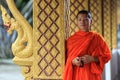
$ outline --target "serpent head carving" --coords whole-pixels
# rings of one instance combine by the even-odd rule
[[[10,34],[14,31],[12,30],[16,30],[18,34],[17,38],[13,44],[12,45],[12,50],[14,55],[18,57],[26,58],[32,56],[32,46],[33,48],[32,44],[33,46],[32,41],[32,34],[33,36],[32,32],[32,28],[28,22],[26,20],[17,9],[15,5],[13,0],[9,1],[10,0],[7,0],[9,8],[10,9],[12,14],[13,14],[14,18],[11,18],[9,14],[7,13],[6,9],[2,6],[0,6],[2,13],[2,17],[4,26],[8,33]]]

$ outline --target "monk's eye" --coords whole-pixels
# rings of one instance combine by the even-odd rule
[[[78,19],[78,21],[81,21],[83,19]]]

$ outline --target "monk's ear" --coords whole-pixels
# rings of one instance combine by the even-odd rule
[[[91,19],[90,24],[92,24],[92,20]]]

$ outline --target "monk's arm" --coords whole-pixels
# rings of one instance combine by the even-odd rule
[[[92,57],[95,59],[92,61],[99,63],[100,62],[98,57]]]
[[[86,64],[92,62],[100,63],[98,62],[100,62],[98,57],[87,55],[85,55],[81,57],[84,63]]]
[[[91,60],[90,58],[91,62],[93,62],[99,63],[100,62],[98,57],[90,56]]]

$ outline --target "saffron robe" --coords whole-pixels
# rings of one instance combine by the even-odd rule
[[[80,31],[77,32],[67,40],[67,56],[64,73],[63,80],[101,80],[101,75],[103,71],[105,63],[107,63],[111,58],[111,53],[105,41],[101,35],[95,32],[89,31],[91,32],[85,32],[80,30]],[[93,62],[86,64],[84,64],[84,67],[74,66],[72,65],[72,61],[74,58],[83,56],[85,55],[90,55],[98,58],[99,59],[99,63]]]

